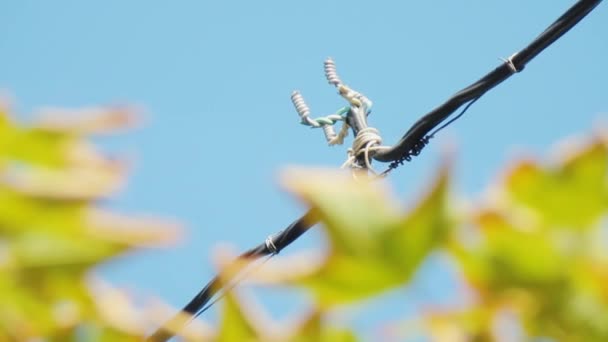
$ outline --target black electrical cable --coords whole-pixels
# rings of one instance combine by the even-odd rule
[[[444,103],[425,115],[417,121],[393,147],[385,150],[378,150],[373,157],[376,161],[385,162],[391,162],[392,168],[406,160],[410,160],[412,156],[418,155],[431,136],[461,116],[468,107],[488,91],[507,79],[513,74],[524,69],[526,64],[573,27],[599,4],[603,0],[580,0],[552,24],[531,43],[478,81],[463,89],[454,95]],[[252,261],[266,255],[276,254],[297,239],[311,227],[319,221],[318,214],[315,210],[310,210],[282,231],[271,237],[265,242],[245,252],[239,256],[238,261],[248,260]],[[217,275],[182,309],[182,313],[197,315],[221,288],[222,283]],[[151,335],[147,340],[155,342],[166,341],[174,336],[173,330],[179,329],[188,322],[182,315],[177,315]],[[463,111],[431,134],[426,135],[445,120],[464,104],[469,104]],[[243,266],[247,263],[238,263]]]
[[[461,106],[468,102],[479,98],[488,91],[507,79],[516,72],[523,70],[526,64],[573,27],[599,4],[603,0],[581,0],[574,5],[527,46],[478,81],[463,89],[454,95],[444,103],[419,119],[392,148],[384,150],[377,150],[373,157],[376,161],[399,163],[413,155],[417,155],[421,151],[418,147],[426,134],[456,111]]]
[[[238,258],[239,262],[249,259],[252,261],[263,256],[274,254],[278,254],[282,249],[286,247],[298,238],[319,221],[318,216],[315,210],[310,210],[282,231],[271,237],[272,244],[277,248],[269,248],[269,244],[265,242],[241,254]],[[198,315],[200,311],[221,288],[222,284],[219,276],[215,276],[181,311],[190,315]],[[180,327],[190,321],[181,315],[176,315],[155,332],[147,340],[155,342],[166,341],[173,337],[174,333],[169,329],[163,327]],[[243,267],[247,263],[239,263]]]

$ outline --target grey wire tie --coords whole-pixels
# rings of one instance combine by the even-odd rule
[[[501,57],[500,60],[501,60],[506,63],[506,64],[512,72],[513,73],[517,73],[521,71],[523,69],[518,69],[513,62],[513,60],[512,60],[516,55],[518,53],[515,53],[512,55],[507,59]]]
[[[273,241],[273,235],[271,235],[266,238],[265,243],[266,248],[274,255],[279,253],[279,251]]]

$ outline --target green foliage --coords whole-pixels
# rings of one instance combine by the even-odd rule
[[[497,315],[502,310],[514,310],[530,336],[546,336],[565,341],[608,341],[608,288],[606,284],[608,265],[606,226],[602,219],[607,213],[608,180],[607,175],[608,149],[604,141],[598,138],[586,146],[573,153],[555,166],[545,167],[530,161],[522,162],[512,168],[501,185],[499,204],[479,210],[471,217],[478,239],[475,244],[465,244],[455,239],[451,247],[469,282],[479,295],[478,305],[489,310],[488,315]]]
[[[221,301],[222,311],[217,329],[183,333],[185,339],[199,341],[358,341],[351,327],[336,324],[331,317],[336,307],[342,310],[395,289],[406,287],[428,255],[439,252],[452,258],[462,277],[462,282],[475,296],[466,307],[444,308],[439,312],[421,311],[419,316],[432,340],[495,340],[500,319],[507,313],[523,328],[523,338],[547,337],[562,341],[608,341],[608,231],[605,222],[608,206],[608,149],[602,138],[596,138],[584,147],[562,153],[563,159],[550,167],[527,159],[509,167],[501,179],[467,209],[449,197],[449,167],[440,168],[433,183],[414,205],[403,209],[388,193],[385,184],[339,172],[304,170],[291,170],[282,179],[286,188],[319,214],[327,241],[325,255],[316,259],[305,256],[279,258],[258,270],[252,277],[263,283],[304,289],[313,299],[310,308],[291,324],[272,322],[261,309],[238,294],[230,293]],[[165,243],[173,237],[164,223],[121,216],[103,211],[96,202],[113,194],[124,183],[125,164],[100,154],[86,139],[91,134],[112,131],[132,123],[132,115],[122,108],[92,112],[69,119],[52,117],[28,126],[16,124],[5,110],[0,111],[0,304],[0,341],[23,341],[39,339],[51,341],[140,341],[150,327],[149,312],[137,310],[128,296],[90,277],[91,268],[137,247]],[[177,332],[190,317],[180,317],[170,329]],[[230,275],[230,266],[221,268],[221,275]],[[410,323],[403,323],[404,338]]]
[[[329,254],[316,270],[291,279],[292,282],[303,285],[310,289],[317,298],[318,305],[323,308],[367,298],[403,284],[409,279],[420,263],[444,238],[449,226],[446,216],[445,203],[448,170],[444,170],[432,190],[413,211],[407,214],[400,212],[382,189],[370,182],[328,173],[319,174],[298,172],[290,174],[285,181],[289,189],[295,192],[319,213],[329,240]]]
[[[100,154],[85,141],[86,128],[91,132],[119,126],[128,113],[121,111],[98,111],[87,117],[48,119],[27,127],[19,125],[10,118],[7,110],[3,107],[0,111],[0,304],[0,341],[30,341],[41,337],[49,341],[90,340],[121,341],[138,341],[144,336],[143,328],[108,318],[115,314],[107,312],[109,308],[117,313],[121,310],[130,308],[129,303],[107,296],[108,291],[96,292],[91,287],[98,285],[89,275],[89,270],[96,265],[143,244],[150,245],[168,241],[172,235],[161,222],[146,221],[119,216],[96,207],[97,200],[112,193],[120,186],[125,173],[123,165]]]
[[[544,224],[548,227],[561,227],[571,229],[581,229],[592,228],[598,217],[604,214],[608,204],[606,175],[608,168],[608,156],[603,142],[597,141],[578,153],[571,156],[558,167],[551,169],[544,169],[532,162],[522,163],[513,170],[506,181],[505,189],[516,204],[529,208],[542,219]]]
[[[562,154],[564,160],[552,166],[544,166],[532,161],[522,161],[511,167],[500,183],[489,188],[488,195],[475,202],[475,210],[465,210],[447,197],[449,169],[441,168],[433,186],[414,208],[407,211],[400,210],[379,184],[328,171],[290,171],[283,177],[286,187],[318,212],[328,241],[327,255],[315,264],[309,260],[306,266],[298,268],[294,260],[286,266],[277,265],[274,271],[260,272],[259,277],[271,283],[305,288],[315,299],[315,307],[322,316],[333,309],[380,295],[390,289],[406,286],[421,263],[430,253],[439,252],[452,257],[463,276],[463,282],[475,295],[475,301],[465,308],[444,309],[440,312],[421,312],[421,318],[429,328],[428,335],[436,340],[493,340],[497,338],[497,323],[509,312],[519,324],[528,338],[545,337],[570,341],[608,341],[608,245],[608,232],[602,220],[608,210],[608,149],[603,139],[597,138],[581,149]]]
[[[208,336],[209,340],[221,342],[242,341],[279,341],[302,342],[312,341],[325,342],[356,342],[356,336],[350,330],[333,327],[325,323],[322,314],[318,311],[305,314],[300,322],[281,332],[277,330],[278,324],[265,318],[261,310],[252,310],[256,305],[245,305],[246,301],[237,299],[232,293],[224,298],[222,315],[217,334]]]

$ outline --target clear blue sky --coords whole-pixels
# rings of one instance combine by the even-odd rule
[[[101,273],[113,283],[159,297],[179,308],[214,274],[208,256],[217,242],[233,243],[241,250],[262,242],[267,235],[283,228],[305,209],[278,188],[274,177],[285,164],[339,166],[344,160],[346,147],[327,147],[320,132],[302,127],[289,99],[292,90],[301,89],[315,115],[328,114],[344,104],[323,77],[323,61],[328,55],[335,58],[343,80],[372,99],[375,105],[369,123],[380,130],[386,143],[394,143],[415,119],[499,64],[499,57],[508,57],[526,44],[576,1],[388,1],[380,2],[352,1],[97,1],[20,1],[4,2],[0,11],[0,89],[14,96],[17,109],[24,114],[45,105],[71,107],[123,103],[137,104],[146,109],[147,124],[131,133],[102,140],[109,149],[135,156],[136,164],[128,187],[108,205],[126,212],[145,212],[178,219],[187,226],[187,238],[175,248],[137,253],[104,266]],[[441,145],[453,141],[457,146],[455,193],[476,195],[509,158],[526,153],[542,153],[560,138],[590,131],[599,120],[608,120],[608,6],[602,3],[591,15],[527,66],[525,71],[508,80],[479,100],[462,119],[440,134],[422,156],[391,174],[391,181],[404,201],[416,197],[439,163]],[[292,251],[315,246],[319,235],[311,234],[288,249]],[[424,289],[445,276],[428,270]],[[284,299],[271,299],[270,307],[286,306]],[[439,287],[438,294],[450,291]],[[403,314],[398,308],[393,318]]]

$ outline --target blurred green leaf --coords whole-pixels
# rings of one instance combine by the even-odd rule
[[[479,205],[481,209],[471,216],[463,230],[472,232],[472,239],[455,239],[450,246],[468,281],[476,291],[478,298],[477,307],[484,308],[508,309],[515,312],[528,336],[544,336],[563,341],[608,341],[608,279],[608,266],[605,251],[608,246],[601,219],[607,214],[607,193],[608,150],[601,139],[597,139],[582,149],[570,154],[563,162],[552,168],[544,168],[531,161],[521,162],[508,172],[502,189],[494,189],[494,194],[505,193],[508,200]]]
[[[276,341],[307,342],[311,341],[320,342],[357,342],[356,334],[348,329],[335,327],[324,321],[324,316],[322,312],[316,311],[306,316],[303,322],[292,327],[282,327],[279,331],[277,323],[270,321],[262,310],[254,310],[255,306],[240,299],[232,292],[224,296],[218,334],[211,340],[220,342],[245,341],[255,342]]]
[[[474,221],[479,229],[479,234],[482,241],[477,247],[469,250],[464,258],[460,255],[465,270],[475,283],[496,290],[502,287],[525,286],[538,286],[554,284],[565,276],[565,272],[569,261],[566,255],[562,255],[545,233],[537,229],[524,229],[514,226],[503,216],[495,212],[487,211],[479,214]]]
[[[47,120],[38,125],[23,126],[12,121],[5,108],[0,105],[0,304],[0,340],[30,341],[35,340],[55,341],[78,340],[134,341],[141,340],[145,333],[145,327],[137,324],[128,325],[129,317],[124,315],[118,325],[115,317],[129,305],[125,300],[112,302],[112,316],[99,310],[100,293],[93,296],[87,282],[88,272],[97,264],[140,245],[151,245],[170,240],[173,234],[164,233],[169,226],[163,223],[150,220],[129,219],[99,211],[95,208],[97,201],[114,192],[121,184],[124,177],[124,168],[118,163],[96,152],[85,139],[84,133],[116,129],[128,121],[125,113],[97,111],[95,120],[79,117],[72,118],[78,122]],[[127,311],[133,316],[137,314],[134,310]]]
[[[366,181],[356,180],[349,176],[328,172],[292,172],[285,175],[286,186],[303,199],[313,208],[318,211],[329,240],[329,255],[317,270],[294,281],[311,289],[322,307],[364,299],[405,283],[428,253],[442,242],[444,234],[448,228],[449,223],[446,217],[445,202],[447,187],[447,170],[443,168],[435,185],[430,192],[411,213],[403,216],[381,186]]]
[[[606,145],[601,141],[596,141],[553,168],[543,168],[533,162],[524,162],[515,167],[508,175],[506,181],[506,190],[518,205],[522,205],[533,210],[543,219],[546,224],[555,228],[585,229],[595,222],[605,211],[608,206],[608,184],[607,180],[608,162],[608,155]]]
[[[30,233],[32,232],[19,235],[11,240],[11,251],[16,261],[21,268],[55,267],[79,265],[82,267],[89,267],[117,254],[125,249],[127,246],[120,246],[100,240],[92,239],[84,235],[75,235],[60,234],[49,232],[42,232]]]
[[[250,322],[249,318],[243,313],[242,308],[236,298],[233,294],[228,294],[223,298],[222,311],[217,339],[218,342],[230,342],[235,341],[252,342],[261,341],[258,331],[256,331],[255,323]]]
[[[323,320],[323,315],[319,312],[314,312],[298,327],[295,334],[286,340],[293,342],[307,342],[311,341],[326,342],[355,342],[358,340],[354,332],[344,328],[338,328],[328,327]]]

